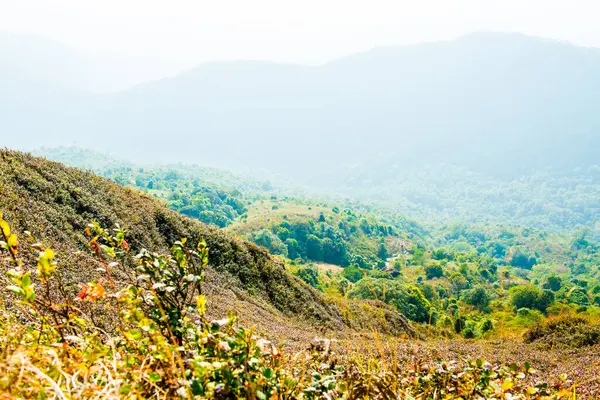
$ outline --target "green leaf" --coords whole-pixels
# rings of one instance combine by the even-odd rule
[[[137,340],[142,338],[142,333],[138,330],[133,329],[127,332],[127,336],[132,339]]]
[[[130,393],[131,391],[131,385],[126,384],[121,387],[119,391],[119,394],[126,395]]]
[[[162,378],[158,373],[153,371],[149,374],[149,378],[150,382],[155,383],[159,382],[163,379]]]
[[[22,279],[22,286],[25,287],[29,287],[31,284],[31,280],[30,273],[28,273],[24,275]]]
[[[273,376],[273,370],[270,368],[265,368],[263,371],[263,375],[264,375],[266,379],[270,380]]]
[[[12,285],[8,286],[7,285],[7,290],[8,290],[18,295],[23,296],[25,295],[25,292],[20,287]]]

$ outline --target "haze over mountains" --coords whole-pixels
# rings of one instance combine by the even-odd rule
[[[0,129],[3,133],[2,145],[25,149],[74,143],[139,161],[190,162],[220,166],[262,168],[315,185],[341,185],[347,178],[350,167],[377,178],[397,169],[408,170],[428,164],[451,163],[476,172],[509,179],[546,167],[563,172],[597,163],[597,150],[600,144],[600,116],[595,109],[600,99],[600,49],[583,48],[560,42],[515,34],[477,33],[456,40],[399,47],[381,48],[350,56],[319,66],[286,65],[267,62],[243,61],[204,64],[178,76],[141,85],[113,94],[94,94],[77,89],[77,75],[61,67],[67,55],[49,48],[49,60],[55,53],[57,62],[19,67],[0,58]],[[74,79],[65,85],[64,72]]]
[[[54,41],[35,36],[13,34],[0,31],[0,69],[5,78],[13,76],[29,81],[31,85],[42,85],[41,92],[44,86],[50,86],[56,89],[82,91],[99,93],[116,92],[137,84],[173,74],[180,70],[173,67],[174,62],[167,59],[151,59],[116,53],[79,52]]]

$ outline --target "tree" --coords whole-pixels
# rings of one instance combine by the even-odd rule
[[[443,270],[441,266],[437,265],[431,265],[433,266],[428,266],[424,268],[427,280],[431,279],[444,277],[443,276]]]
[[[586,292],[583,288],[579,287],[574,287],[569,290],[566,296],[567,302],[571,304],[576,304],[582,306],[586,306],[590,304],[589,298]]]
[[[547,281],[543,287],[551,290],[555,292],[561,289],[562,285],[562,280],[559,276],[552,275],[547,278]]]
[[[468,287],[469,283],[469,282],[464,276],[459,273],[456,272],[450,276],[450,280],[451,286],[454,292],[456,293],[460,293],[460,291]]]
[[[480,285],[468,291],[463,295],[463,299],[466,303],[474,306],[478,308],[479,310],[484,311],[488,310],[489,307],[490,297],[487,291],[483,286]]]
[[[347,250],[346,245],[342,240],[338,238],[334,240],[327,237],[322,240],[323,254],[323,258],[325,262],[338,265],[347,265]]]
[[[342,274],[344,278],[353,283],[357,282],[364,277],[364,273],[356,264],[352,264],[344,269]]]
[[[288,253],[288,257],[291,259],[294,259],[302,256],[301,255],[300,247],[297,240],[292,238],[289,238],[285,240],[284,244],[286,245]]]
[[[366,278],[360,280],[352,287],[348,293],[348,297],[352,298],[369,299],[379,300],[394,306],[397,310],[411,320],[418,322],[424,322],[435,321],[435,316],[431,304],[417,287],[410,285],[405,285],[397,280]]]
[[[413,250],[413,254],[411,262],[414,265],[423,265],[426,259],[426,256],[425,251],[423,248],[415,246]]]
[[[252,237],[252,241],[258,245],[262,246],[268,249],[271,253],[276,254],[280,254],[286,256],[288,255],[288,251],[286,245],[274,234],[270,230],[262,229],[254,234]]]
[[[323,261],[323,247],[321,239],[311,233],[307,238],[306,245],[307,252],[307,256],[310,260],[319,261]]]
[[[381,259],[385,261],[388,257],[388,252],[384,242],[381,242],[379,245],[377,256]]]
[[[509,264],[517,268],[530,269],[536,264],[537,264],[537,260],[533,257],[531,257],[524,253],[520,249],[516,249],[512,254],[509,261]]]
[[[547,308],[554,300],[554,296],[552,292],[547,290],[542,290],[535,286],[531,285],[520,285],[522,286],[517,286],[510,289],[510,294],[511,304],[517,309],[523,308],[536,309],[540,311],[545,312]]]

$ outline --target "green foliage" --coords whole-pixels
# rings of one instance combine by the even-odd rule
[[[297,199],[280,199],[278,204],[282,204],[280,208],[288,207],[294,211],[292,216],[269,212],[262,210],[263,215],[250,226],[240,223],[235,224],[232,229],[238,232],[258,244],[263,244],[256,241],[256,231],[266,229],[275,235],[286,245],[288,257],[292,259],[299,258],[307,260],[345,266],[355,263],[361,267],[371,269],[375,266],[384,267],[388,252],[385,242],[386,238],[395,238],[397,234],[396,230],[389,225],[380,221],[372,215],[365,213],[360,217],[350,210],[329,213],[321,210],[317,216],[305,205],[312,204],[309,200],[304,203]],[[256,212],[258,205],[250,208],[250,212]],[[302,209],[304,213],[297,211],[298,207]]]
[[[424,268],[426,277],[428,280],[436,278],[440,278],[443,277],[443,270],[441,266],[437,265],[430,265],[432,266],[427,266]]]
[[[585,319],[580,317],[566,316],[563,316],[539,323],[526,332],[524,338],[527,343],[535,342],[543,344],[548,347],[556,347],[577,348],[587,346],[591,346],[600,343],[600,327],[596,324],[591,324]]]
[[[324,259],[323,244],[320,238],[313,234],[309,234],[307,238],[306,243],[306,255],[308,259],[318,261],[323,261]]]
[[[561,289],[562,285],[562,279],[557,276],[553,275],[548,277],[545,286],[544,284],[544,288],[549,289],[555,292]]]
[[[151,167],[134,165],[83,149],[65,147],[67,148],[45,149],[45,155],[53,159],[72,165],[92,170],[98,174],[114,181],[120,185],[134,187],[166,200],[169,207],[178,212],[206,223],[222,227],[229,225],[237,218],[246,213],[249,201],[242,193],[240,189],[258,192],[263,191],[260,183],[247,177],[233,174],[223,170],[193,166],[175,166]]]
[[[43,270],[40,279],[45,287],[54,281],[63,297],[55,302],[46,295],[37,300],[30,277],[20,269],[28,268],[8,245],[3,247],[19,270],[10,271],[8,276],[24,290],[11,290],[26,307],[19,310],[26,318],[14,318],[5,311],[0,318],[0,337],[6,346],[0,357],[0,392],[8,397],[119,398],[185,397],[190,398],[358,398],[384,391],[394,396],[425,395],[432,390],[442,393],[472,393],[475,389],[482,394],[513,389],[514,376],[506,369],[495,369],[493,381],[479,379],[489,368],[479,361],[466,367],[460,379],[447,380],[451,376],[440,370],[432,374],[429,368],[419,368],[420,379],[408,379],[403,370],[378,371],[374,380],[364,375],[364,369],[354,362],[343,366],[326,360],[327,355],[311,354],[305,363],[286,368],[280,349],[267,340],[257,337],[251,330],[235,326],[235,316],[212,321],[205,318],[206,300],[199,289],[209,257],[205,242],[200,241],[195,248],[188,248],[186,239],[177,240],[167,255],[142,249],[137,256],[132,256],[123,229],[106,230],[95,222],[87,228],[90,249],[105,267],[104,272],[112,287],[107,294],[99,282],[82,285],[76,300],[90,306],[69,308],[66,314],[60,310],[72,301],[62,285],[62,270],[46,268],[54,263],[54,253],[46,249],[37,259]],[[87,311],[91,308],[102,308],[117,320],[114,330],[99,335],[94,318]],[[109,269],[117,270],[127,266],[133,266],[133,283],[122,288],[115,288]],[[1,228],[5,237],[10,228],[0,214]],[[548,394],[544,388],[527,388],[528,393]],[[397,378],[393,383],[387,377],[388,373]]]
[[[319,280],[319,273],[317,268],[313,265],[308,265],[306,266],[302,266],[297,269],[296,275],[302,280],[311,286],[317,289],[322,291],[323,289]]]
[[[370,299],[379,300],[394,306],[400,312],[410,319],[417,322],[424,322],[435,321],[434,311],[430,303],[416,286],[406,285],[396,280],[365,278],[357,282],[348,293],[349,298]]]
[[[357,282],[365,276],[365,273],[355,264],[353,264],[348,267],[347,267],[343,270],[343,274],[344,278],[353,283]]]
[[[465,292],[462,296],[465,302],[476,307],[482,311],[489,311],[490,296],[487,290],[483,286],[479,285]]]
[[[512,253],[509,259],[509,262],[512,266],[525,269],[531,269],[537,262],[536,258],[526,254],[520,249],[515,249]]]
[[[551,291],[546,290],[542,290],[532,285],[524,285],[522,286],[517,286],[510,289],[511,303],[517,309],[525,308],[536,309],[544,313],[550,304],[551,305],[554,300],[554,296]]]
[[[254,233],[252,237],[252,241],[258,245],[262,246],[268,249],[271,253],[276,254],[287,256],[288,254],[288,248],[281,240],[281,239],[274,234],[269,230],[264,229]]]
[[[18,152],[0,150],[0,202],[6,219],[12,220],[14,232],[31,231],[19,238],[19,253],[36,243],[33,237],[48,239],[50,249],[61,252],[64,284],[72,292],[79,290],[79,283],[99,282],[101,278],[99,268],[105,270],[104,266],[83,258],[80,254],[86,248],[87,239],[84,233],[89,221],[96,221],[102,226],[120,226],[127,232],[130,249],[136,254],[144,247],[167,255],[172,244],[184,237],[195,243],[204,238],[209,249],[209,270],[215,279],[208,279],[206,286],[208,293],[218,293],[226,288],[248,296],[249,301],[242,300],[243,306],[253,309],[253,298],[266,299],[268,307],[296,316],[302,320],[315,322],[332,327],[343,327],[344,321],[340,313],[313,290],[288,274],[283,265],[274,260],[265,250],[226,232],[180,215],[168,209],[164,203],[136,190],[121,187],[93,174]],[[117,286],[130,281],[130,272],[124,272],[112,276]],[[25,254],[35,267],[41,247]],[[56,282],[49,281],[51,295],[59,295]],[[235,308],[235,303],[225,297],[224,308]]]

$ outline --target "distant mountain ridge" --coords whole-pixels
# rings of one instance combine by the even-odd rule
[[[0,95],[9,107],[0,112],[0,130],[9,133],[5,145],[23,148],[74,143],[140,160],[159,158],[167,162],[206,162],[228,167],[241,165],[268,169],[308,182],[328,185],[331,181],[323,181],[324,174],[382,156],[390,157],[412,166],[442,162],[468,166],[477,172],[494,173],[501,169],[512,177],[542,167],[570,168],[589,165],[595,161],[600,141],[600,116],[594,109],[600,98],[600,50],[578,47],[565,43],[516,34],[483,33],[466,36],[456,40],[374,50],[350,56],[319,66],[282,65],[264,62],[239,62],[207,64],[173,78],[138,86],[117,94],[64,98],[63,93],[55,92],[52,98],[34,106],[10,103],[19,87]]]

